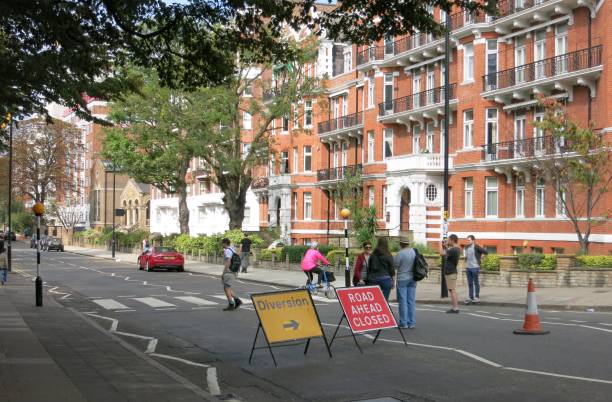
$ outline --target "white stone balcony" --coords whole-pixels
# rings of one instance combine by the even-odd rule
[[[399,172],[444,172],[444,155],[436,153],[421,153],[419,154],[403,155],[391,157],[386,159],[387,167],[387,173],[391,174]],[[449,157],[449,169],[452,169],[452,157]]]

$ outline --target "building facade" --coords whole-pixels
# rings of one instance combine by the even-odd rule
[[[474,233],[480,243],[499,253],[530,251],[571,252],[578,250],[577,235],[557,202],[555,185],[537,174],[537,157],[559,152],[565,145],[536,129],[533,122],[543,118],[536,96],[542,95],[564,101],[569,115],[583,126],[593,125],[609,142],[612,137],[612,26],[606,20],[612,16],[611,1],[551,0],[498,1],[499,16],[456,11],[451,14],[449,81],[450,114],[444,115],[444,38],[426,33],[387,39],[366,47],[321,40],[314,74],[326,79],[326,101],[304,99],[296,106],[300,111],[299,119],[289,117],[276,121],[274,135],[277,152],[265,174],[255,178],[252,187],[259,203],[260,227],[277,227],[285,238],[298,245],[343,235],[343,224],[334,201],[334,190],[350,173],[360,172],[363,184],[363,203],[376,207],[380,228],[391,236],[411,235],[416,242],[436,244],[440,241],[443,202],[444,120],[449,122],[450,183],[449,232],[464,237]],[[612,251],[612,224],[608,219],[593,227],[591,251],[605,253]],[[612,203],[609,193],[600,204],[599,214]],[[443,11],[431,8],[431,13],[440,21],[447,19]]]

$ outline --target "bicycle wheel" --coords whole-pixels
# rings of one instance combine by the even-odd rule
[[[330,286],[327,286],[325,289],[325,296],[329,299],[333,299],[337,298],[337,296],[334,288]]]

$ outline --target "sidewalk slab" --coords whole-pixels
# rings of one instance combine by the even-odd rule
[[[41,401],[50,402],[73,402],[90,401],[97,402],[147,400],[151,402],[216,400],[200,388],[184,379],[103,329],[73,310],[67,309],[45,295],[42,307],[34,307],[34,283],[14,273],[9,276],[8,284],[0,288],[0,366],[0,401],[21,402]]]
[[[608,287],[597,288],[577,287],[570,288],[540,288],[536,290],[538,304],[540,308],[564,310],[573,310],[584,311],[590,309],[597,311],[612,311],[612,288]],[[293,271],[278,269],[268,269],[260,267],[249,267],[247,274],[239,273],[239,280],[245,280],[279,286],[293,288],[305,285],[305,275],[300,271]],[[527,288],[491,287],[482,286],[479,305],[490,306],[526,307]],[[441,299],[440,294],[440,284],[420,282],[417,286],[417,302],[424,304],[450,304],[450,298]],[[186,260],[186,271],[216,276],[220,276],[223,268],[220,264],[212,264],[190,260]],[[74,246],[67,246],[66,251],[102,258],[111,259],[109,251],[82,248]],[[468,297],[468,288],[458,283],[458,292],[460,303]],[[136,261],[138,254],[124,254],[120,253],[116,256],[123,261]],[[343,286],[344,278],[337,275],[336,286]],[[394,290],[389,298],[393,301],[396,299]]]

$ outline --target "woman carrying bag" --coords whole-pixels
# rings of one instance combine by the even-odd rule
[[[381,289],[386,300],[388,301],[391,289],[393,289],[394,285],[395,269],[394,260],[389,250],[387,238],[382,237],[378,238],[376,247],[369,259],[365,279],[370,285],[378,285]],[[362,280],[363,278],[363,270],[362,272]]]

